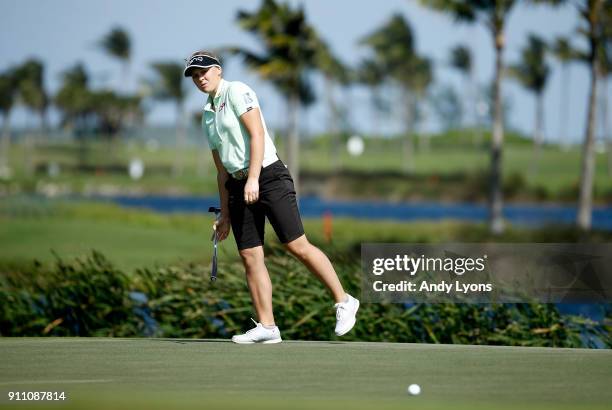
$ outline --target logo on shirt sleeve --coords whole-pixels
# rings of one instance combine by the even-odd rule
[[[251,97],[249,92],[247,92],[243,94],[243,96],[245,104],[248,104],[253,103],[253,98]]]

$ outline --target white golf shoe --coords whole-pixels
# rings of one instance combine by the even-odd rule
[[[277,326],[271,329],[265,328],[262,324],[255,321],[256,320],[251,319],[256,325],[256,327],[247,331],[246,333],[238,335],[232,336],[232,342],[240,344],[252,344],[256,343],[269,344],[278,343],[282,342],[279,329]]]
[[[337,320],[335,329],[335,333],[338,337],[346,334],[352,329],[355,324],[356,320],[356,314],[359,308],[360,303],[357,299],[348,294],[347,295],[347,301],[335,304],[334,306],[336,309],[336,318]]]

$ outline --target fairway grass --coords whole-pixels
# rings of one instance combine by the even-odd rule
[[[107,203],[73,202],[8,197],[0,204],[0,271],[30,265],[34,259],[48,265],[55,263],[57,255],[65,261],[88,256],[93,249],[103,253],[114,265],[128,273],[138,268],[196,263],[208,265],[212,257],[211,228],[213,224],[213,216],[198,214],[160,214],[147,209],[127,208]],[[320,218],[304,218],[303,222],[308,238],[326,252],[359,250],[354,246],[369,242],[437,243],[464,242],[483,242],[495,239],[500,242],[564,242],[577,240],[571,231],[562,227],[534,229],[509,226],[503,236],[490,237],[486,224],[452,220],[399,222],[391,220],[363,220],[337,217],[332,221],[333,241],[329,243],[325,237],[325,222]],[[220,259],[223,263],[240,260],[232,233],[227,239],[219,244]],[[594,242],[610,242],[612,238],[609,232],[601,232],[593,235]],[[266,229],[266,243],[279,242],[269,224]]]
[[[63,259],[68,260],[78,257],[84,257],[96,250],[106,255],[122,269],[128,271],[147,266],[178,264],[190,262],[207,264],[212,254],[209,232],[204,226],[199,233],[174,228],[142,226],[118,221],[100,221],[52,218],[41,218],[37,220],[16,219],[4,221],[0,217],[0,223],[5,223],[0,232],[0,243],[4,244],[0,252],[0,265],[26,264],[34,259],[51,264],[55,261],[54,251]]]
[[[131,158],[140,158],[145,164],[145,176],[137,181],[131,180],[126,172],[77,173],[73,170],[79,162],[79,145],[74,143],[63,143],[37,146],[35,154],[28,154],[23,144],[12,144],[9,156],[10,164],[15,173],[14,182],[29,193],[38,184],[68,188],[72,192],[102,192],[111,191],[184,195],[214,195],[217,191],[215,168],[208,147],[202,144],[179,150],[165,146],[153,153],[141,145],[131,142],[118,144],[111,150],[105,142],[93,141],[89,143],[87,162],[90,167],[109,165],[126,169]],[[579,183],[582,151],[580,146],[574,146],[567,150],[548,144],[543,145],[536,173],[534,166],[534,149],[529,141],[507,138],[504,147],[503,174],[505,178],[513,174],[522,174],[528,187],[541,187],[554,196],[565,190],[574,191]],[[405,167],[406,160],[403,154],[402,139],[386,139],[370,138],[365,141],[366,149],[362,156],[351,156],[343,149],[338,155],[330,146],[318,144],[316,140],[304,141],[300,148],[301,170],[329,173],[338,168],[346,171],[375,172],[401,172]],[[490,162],[490,153],[486,146],[476,147],[471,143],[466,144],[472,137],[468,134],[468,140],[459,141],[453,136],[432,139],[432,149],[415,149],[411,171],[419,175],[439,176],[457,174],[472,174],[486,172]],[[596,200],[606,201],[606,193],[612,191],[612,180],[608,169],[606,153],[598,152],[595,156],[594,183]],[[24,167],[30,155],[43,167],[34,180],[28,177]],[[44,170],[47,163],[58,163],[62,171],[57,177],[51,178],[45,175]],[[181,158],[184,170],[180,177],[170,173],[177,158]],[[278,139],[278,151],[283,152],[282,139]],[[175,139],[170,130],[166,136],[170,141]],[[578,191],[570,196],[572,202]]]
[[[608,409],[612,401],[612,350],[602,350],[346,342],[307,342],[287,341],[278,345],[236,345],[224,340],[186,339],[40,338],[0,338],[0,408],[65,408],[76,409],[137,408],[170,409],[176,408],[233,409],[313,409],[317,408],[366,409]],[[8,391],[64,391],[68,399],[62,403],[45,403],[7,402]],[[418,383],[422,388],[421,396],[411,397],[405,393],[410,383]]]
[[[24,197],[8,197],[0,204],[0,272],[5,267],[29,265],[34,259],[45,264],[52,264],[56,261],[55,253],[65,260],[88,256],[93,249],[101,252],[120,269],[130,273],[138,268],[193,263],[209,264],[212,257],[212,245],[210,238],[213,216],[203,214],[160,214],[147,209],[124,208],[113,203],[71,202],[59,200],[40,200]],[[340,249],[362,242],[391,242],[400,240],[408,242],[431,241],[450,241],[463,236],[466,230],[477,232],[484,231],[483,225],[454,221],[399,223],[395,221],[372,221],[343,218],[335,218],[333,224],[334,246]],[[303,218],[304,225],[310,239],[325,248],[330,245],[324,238],[324,226],[321,218]],[[226,262],[240,260],[232,233],[227,239],[219,244],[220,260]],[[278,241],[269,225],[266,229],[266,241]]]

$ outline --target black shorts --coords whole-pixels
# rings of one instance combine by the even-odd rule
[[[259,198],[257,202],[247,205],[244,200],[244,189],[247,179],[237,180],[230,176],[225,185],[229,193],[229,208],[232,230],[239,250],[260,246],[264,244],[264,235],[265,217],[267,217],[281,242],[286,243],[293,241],[303,235],[304,231],[297,203],[293,179],[283,162],[279,160],[262,169],[259,178]]]

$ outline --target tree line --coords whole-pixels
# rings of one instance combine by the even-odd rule
[[[494,51],[494,74],[490,89],[492,138],[490,144],[490,230],[495,233],[503,232],[502,170],[504,131],[503,77],[511,78],[531,92],[535,99],[534,156],[532,172],[536,173],[543,133],[543,96],[551,71],[546,58],[551,54],[562,63],[562,97],[560,103],[560,127],[562,142],[567,143],[567,120],[570,110],[568,64],[574,61],[584,62],[590,69],[588,106],[583,143],[580,177],[577,224],[580,229],[590,230],[593,189],[598,92],[603,87],[602,106],[607,107],[607,81],[612,71],[612,0],[419,0],[422,5],[448,15],[458,22],[483,25],[489,33]],[[215,50],[223,57],[240,56],[248,68],[272,84],[287,103],[287,164],[299,185],[299,109],[314,102],[316,97],[308,79],[315,72],[321,74],[325,81],[324,96],[329,115],[328,130],[333,139],[334,158],[338,158],[340,150],[338,131],[345,114],[335,98],[335,90],[353,84],[366,85],[372,94],[374,124],[386,105],[380,91],[386,86],[396,90],[404,128],[402,143],[404,171],[413,171],[414,130],[420,116],[420,107],[434,82],[434,60],[417,50],[414,31],[408,20],[401,14],[393,14],[383,25],[358,40],[368,55],[353,68],[341,61],[307,18],[304,9],[274,0],[263,0],[255,11],[238,10],[235,22],[256,39],[260,47],[255,51],[239,46],[223,45]],[[78,135],[92,133],[114,137],[123,128],[143,120],[143,98],[174,101],[177,112],[177,147],[183,147],[185,138],[185,102],[190,86],[182,76],[183,64],[175,61],[159,61],[152,64],[156,77],[145,82],[144,92],[131,94],[107,90],[93,90],[85,67],[80,63],[63,72],[61,89],[53,97],[46,93],[43,82],[44,64],[33,58],[0,74],[0,111],[3,115],[2,153],[8,152],[10,112],[15,104],[20,103],[37,114],[43,131],[47,128],[46,113],[50,104],[54,104],[62,114],[62,125],[73,130]],[[547,43],[540,37],[531,33],[522,49],[520,60],[509,64],[504,61],[504,52],[507,47],[505,33],[510,12],[520,3],[553,7],[574,7],[581,23],[575,32]],[[449,65],[463,74],[466,98],[473,121],[477,116],[478,99],[474,75],[474,59],[468,45],[458,44],[450,50]],[[109,55],[121,62],[123,84],[127,84],[128,69],[132,53],[131,41],[126,30],[116,27],[101,39],[99,45]],[[442,115],[456,116],[452,95],[446,94],[439,98]],[[583,37],[587,46],[581,49],[569,39]],[[608,132],[607,108],[602,111],[603,128]],[[176,170],[180,174],[181,162],[177,157]]]

